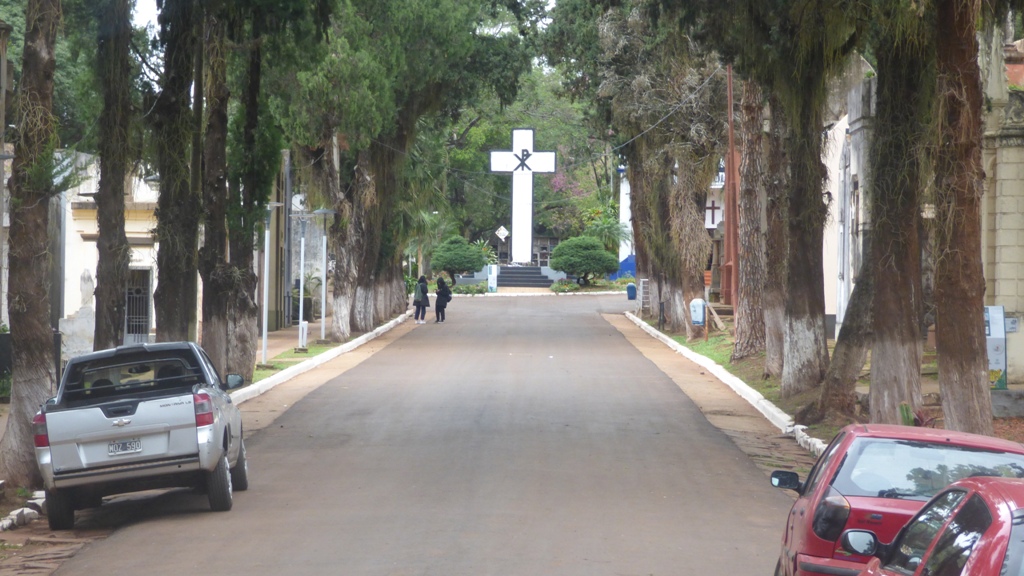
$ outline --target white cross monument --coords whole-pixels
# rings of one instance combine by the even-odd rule
[[[534,137],[534,129],[513,129],[512,134],[512,151],[491,151],[490,157],[491,172],[512,173],[512,222],[511,263],[532,263],[533,173],[554,173],[556,165],[556,155],[552,151],[533,151]]]

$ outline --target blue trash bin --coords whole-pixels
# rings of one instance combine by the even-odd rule
[[[627,296],[628,300],[635,300],[637,295],[637,289],[635,283],[628,283],[626,287]]]

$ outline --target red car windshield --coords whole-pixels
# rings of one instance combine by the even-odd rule
[[[1024,455],[1005,452],[995,452],[978,448],[917,441],[861,437],[853,442],[833,480],[832,486],[844,496],[864,496],[926,500],[956,480],[972,476],[995,476],[1024,478]]]

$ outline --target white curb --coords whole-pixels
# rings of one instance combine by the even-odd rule
[[[498,292],[475,294],[453,294],[453,297],[538,297],[557,296],[561,297],[568,296],[599,296],[608,295],[626,295],[626,291],[610,291],[588,292],[571,292],[557,293],[552,291],[550,292]]]
[[[250,399],[254,398],[295,377],[319,366],[345,353],[355,349],[392,329],[404,321],[411,315],[413,311],[408,311],[391,321],[366,334],[274,374],[267,378],[231,394],[232,401],[236,404],[240,404]]]
[[[733,390],[755,408],[773,425],[786,434],[792,434],[801,446],[817,455],[825,450],[825,443],[806,434],[804,426],[794,425],[792,417],[766,399],[758,392],[720,365],[680,344],[652,327],[632,313],[626,311],[625,316],[647,333],[665,344],[676,352],[704,368]]]

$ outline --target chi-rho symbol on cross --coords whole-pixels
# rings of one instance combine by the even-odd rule
[[[532,254],[533,178],[534,173],[554,173],[556,168],[556,152],[546,151],[534,151],[534,129],[513,129],[512,134],[512,151],[491,151],[490,156],[491,172],[512,173],[512,212],[511,261],[515,263],[532,263]]]

